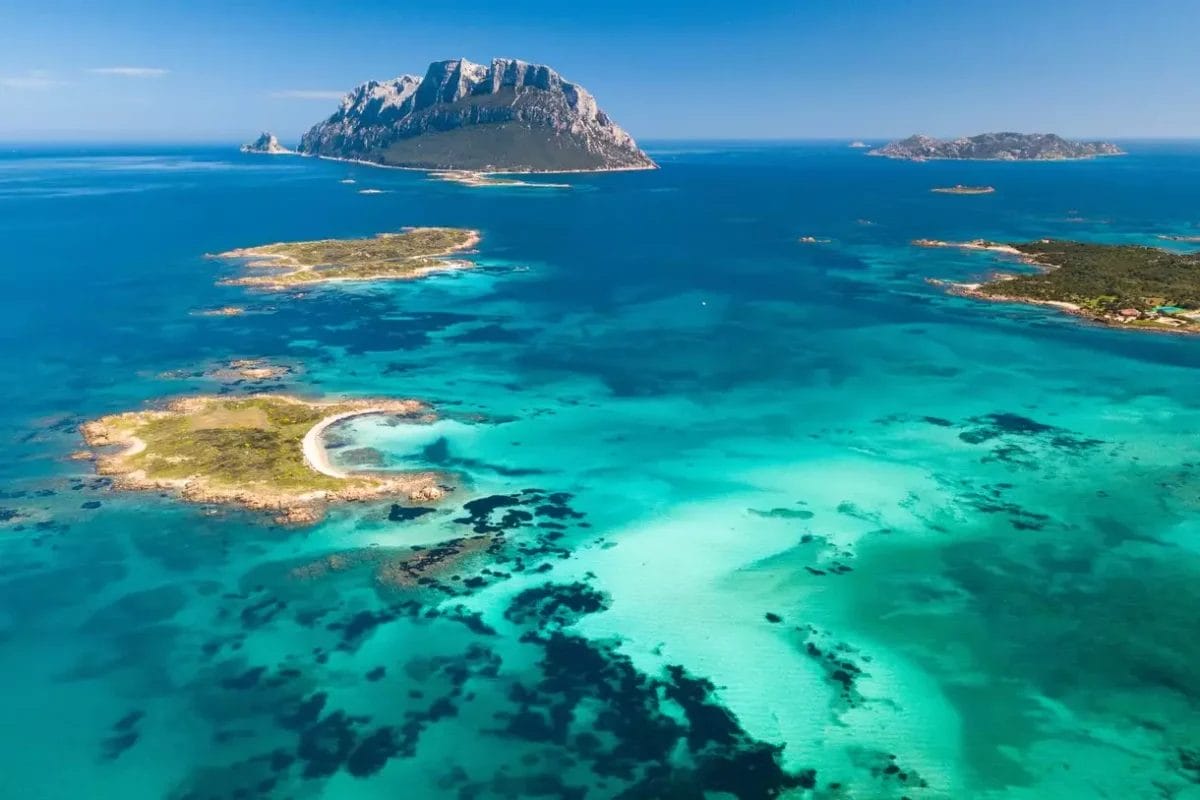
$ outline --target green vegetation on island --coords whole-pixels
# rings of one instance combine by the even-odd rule
[[[426,227],[406,229],[403,233],[386,233],[367,238],[322,240],[278,243],[234,250],[219,254],[218,258],[246,260],[247,268],[268,269],[269,273],[246,276],[230,280],[228,284],[283,288],[324,282],[411,279],[438,271],[473,266],[469,260],[448,258],[454,254],[468,250],[478,243],[480,238],[477,231],[457,228]]]
[[[440,497],[439,476],[430,473],[346,474],[330,464],[320,437],[327,425],[352,416],[378,413],[405,416],[421,422],[433,419],[428,408],[416,400],[352,400],[328,402],[307,401],[284,395],[254,395],[237,398],[202,396],[177,399],[163,409],[114,414],[85,424],[81,430],[89,447],[123,446],[123,450],[97,458],[98,472],[117,477],[118,488],[147,490],[178,489],[185,499],[201,502],[231,503],[254,509],[272,510],[282,522],[307,522],[318,518],[324,502],[358,500],[385,495],[427,500]]]
[[[1200,331],[1200,252],[1181,253],[1148,246],[1103,244],[1047,239],[1038,241],[1003,245],[984,241],[958,244],[920,240],[922,246],[954,246],[1005,253],[1037,268],[1036,272],[997,274],[984,283],[951,285],[959,293],[989,299],[1054,305],[1096,321],[1161,330]]]

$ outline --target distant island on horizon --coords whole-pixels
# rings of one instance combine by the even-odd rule
[[[937,160],[970,160],[1035,161],[1088,159],[1100,156],[1121,155],[1125,152],[1111,142],[1087,142],[1068,140],[1056,134],[1026,134],[1011,132],[1001,132],[949,139],[940,139],[918,134],[869,151],[869,155],[912,161]]]
[[[295,152],[282,146],[275,135],[268,131],[263,131],[259,137],[252,142],[244,144],[240,147],[240,151],[244,153],[277,155],[288,154]]]
[[[960,184],[955,184],[954,186],[944,187],[936,187],[930,190],[933,193],[958,195],[978,195],[995,193],[995,188],[989,185],[985,186],[972,186]]]
[[[301,154],[413,169],[489,172],[574,172],[653,169],[658,166],[640,149],[632,137],[603,112],[587,89],[565,80],[550,67],[499,57],[486,66],[459,59],[431,63],[423,78],[408,74],[389,81],[368,81],[347,94],[336,112],[304,134],[296,151]]]

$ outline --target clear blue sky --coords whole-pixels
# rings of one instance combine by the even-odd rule
[[[429,61],[460,56],[479,61],[505,55],[550,65],[590,89],[614,118],[638,138],[772,138],[887,137],[920,131],[940,135],[1007,129],[1109,137],[1200,137],[1200,7],[1195,0],[1016,0],[989,2],[964,0],[812,1],[606,0],[455,0],[446,3],[360,0],[356,2],[181,2],[177,0],[0,0],[0,139],[245,140],[260,129],[275,130],[286,143],[335,108],[334,96],[367,79],[422,72]]]

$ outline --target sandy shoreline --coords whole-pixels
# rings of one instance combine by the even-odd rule
[[[926,279],[929,284],[944,287],[951,294],[989,302],[1039,306],[1053,308],[1099,326],[1112,329],[1143,332],[1154,334],[1174,334],[1192,336],[1200,334],[1200,328],[1193,326],[1180,326],[1164,324],[1157,327],[1146,325],[1134,325],[1091,312],[1076,304],[1064,301],[1043,300],[1003,295],[995,295],[978,291],[982,284],[974,283],[958,283],[933,279]]]
[[[385,407],[374,407],[340,413],[324,418],[310,429],[303,438],[301,448],[306,463],[317,472],[332,478],[345,479],[351,477],[349,473],[334,467],[323,442],[323,433],[331,426],[346,419],[375,414],[386,414],[389,410]]]
[[[981,291],[982,283],[963,283],[947,281],[936,279],[928,279],[929,284],[946,287],[950,293],[994,302],[1016,303],[1046,306],[1091,318],[1079,305],[1065,301],[1043,300],[1013,296],[989,294]]]
[[[1024,259],[1028,259],[1027,255],[1011,245],[1006,245],[981,239],[964,242],[956,242],[932,239],[917,239],[910,242],[914,246],[928,248],[946,248],[995,252],[1018,257]],[[1028,263],[1034,263],[1031,259]]]

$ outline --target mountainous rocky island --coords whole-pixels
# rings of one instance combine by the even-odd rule
[[[1052,306],[1096,322],[1157,331],[1200,333],[1200,253],[1186,253],[1139,245],[1105,244],[1048,239],[1029,242],[1002,243],[983,240],[957,242],[923,239],[913,242],[920,247],[947,247],[994,252],[1034,268],[1030,271],[996,273],[977,283],[933,282],[957,294],[988,300]]]
[[[263,131],[257,139],[240,147],[240,151],[244,153],[267,154],[275,155],[280,154],[289,154],[293,152],[282,146],[275,135],[269,132]]]
[[[588,90],[566,80],[549,67],[511,59],[495,59],[487,66],[459,59],[431,63],[423,78],[408,74],[389,81],[369,81],[350,91],[334,114],[308,131],[301,140],[299,153],[417,169],[498,172],[596,171],[656,168],[655,163],[638,147],[633,138],[604,113]]]
[[[920,161],[937,159],[1014,161],[1083,159],[1111,155],[1120,155],[1124,152],[1114,144],[1105,142],[1085,142],[1068,140],[1055,134],[1028,134],[1001,132],[945,140],[917,134],[870,151],[869,154],[897,159]]]

